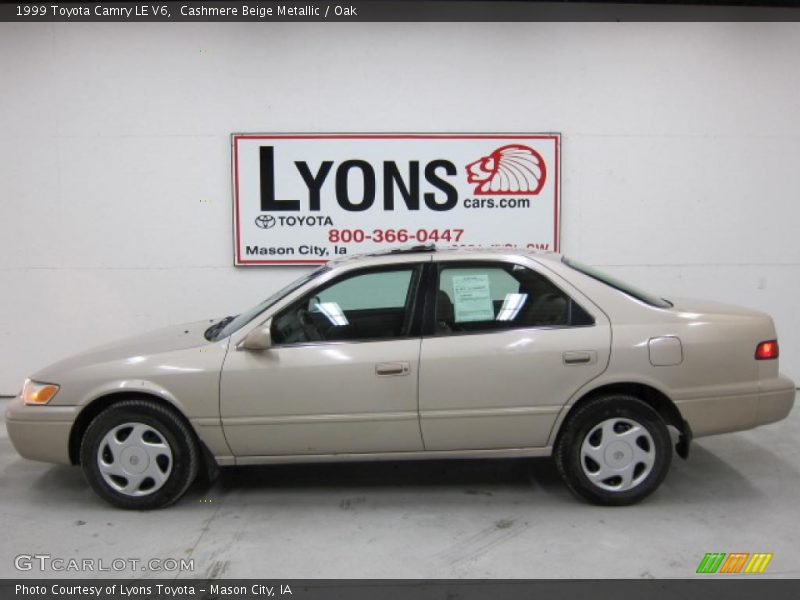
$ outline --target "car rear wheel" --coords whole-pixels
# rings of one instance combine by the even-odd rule
[[[577,410],[566,422],[556,445],[554,456],[558,469],[570,490],[578,496],[596,504],[609,505],[625,505],[638,502],[653,492],[663,480],[670,466],[672,454],[670,435],[662,418],[652,407],[634,396],[615,394],[597,398]]]
[[[90,423],[82,440],[80,454],[82,468],[89,483],[98,494],[113,505],[123,508],[145,510],[167,506],[181,497],[197,475],[199,459],[197,444],[192,433],[184,422],[170,409],[154,401],[133,399],[118,402],[102,412]]]

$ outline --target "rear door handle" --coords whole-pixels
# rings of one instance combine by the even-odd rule
[[[596,353],[592,351],[567,351],[562,354],[563,361],[565,365],[590,364],[596,362]]]
[[[387,362],[383,363],[377,363],[375,366],[375,372],[377,376],[396,376],[407,375],[410,371],[410,366],[408,362]]]

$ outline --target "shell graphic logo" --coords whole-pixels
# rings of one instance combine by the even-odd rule
[[[546,168],[544,160],[538,152],[530,147],[517,144],[511,144],[499,148],[490,154],[479,159],[467,165],[467,181],[475,185],[474,194],[479,195],[517,195],[528,194],[535,195],[539,193],[544,185],[546,178]]]

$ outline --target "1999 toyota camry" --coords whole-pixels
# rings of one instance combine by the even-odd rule
[[[223,319],[171,327],[74,356],[33,374],[6,410],[7,430],[19,454],[30,459],[80,465],[93,489],[111,504],[130,509],[150,509],[175,503],[202,470],[210,473],[218,466],[292,462],[552,456],[569,489],[595,504],[620,505],[637,502],[655,490],[667,474],[674,444],[678,456],[688,457],[691,438],[752,428],[786,418],[794,402],[795,384],[779,373],[776,333],[771,317],[751,310],[703,301],[653,296],[558,254],[416,247],[334,261],[304,276],[251,309]]]

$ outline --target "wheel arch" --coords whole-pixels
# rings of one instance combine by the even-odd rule
[[[80,461],[80,448],[84,433],[94,418],[105,410],[113,405],[126,400],[146,400],[153,401],[168,409],[181,420],[192,433],[199,448],[204,461],[208,461],[209,455],[213,461],[213,456],[183,411],[172,402],[157,394],[149,391],[138,391],[122,390],[103,394],[88,402],[78,414],[70,431],[68,443],[69,460],[72,465],[78,465]]]
[[[677,406],[667,394],[655,387],[646,383],[631,381],[621,381],[603,384],[585,392],[574,402],[563,410],[555,425],[552,437],[553,447],[557,444],[565,424],[579,409],[597,398],[611,394],[627,394],[638,398],[653,408],[662,418],[666,424],[675,427],[679,433],[679,439],[676,445],[676,451],[681,458],[688,458],[689,450],[692,434],[690,426],[683,418]]]

